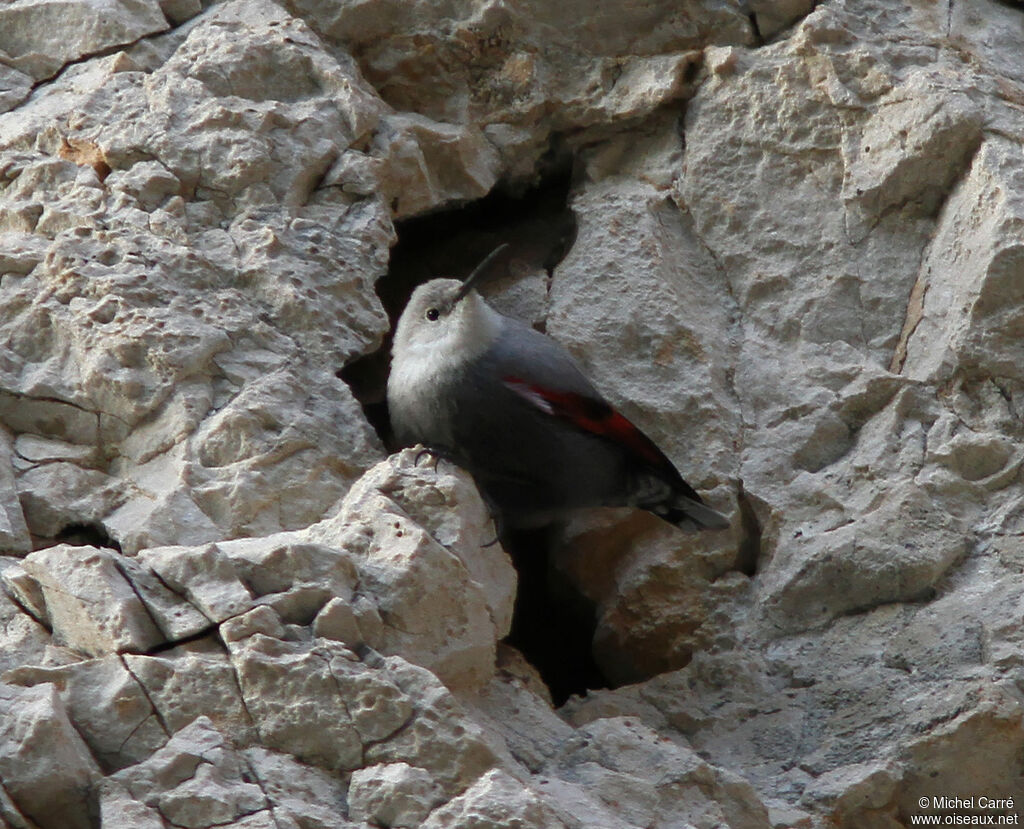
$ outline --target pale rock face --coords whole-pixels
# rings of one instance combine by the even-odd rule
[[[360,665],[353,654],[337,643],[287,643],[257,634],[233,645],[232,657],[244,701],[263,745],[293,754],[300,760],[335,770],[353,770],[361,765],[364,741],[383,740],[407,723],[412,708],[395,685]]]
[[[0,826],[49,828],[344,829],[369,826],[852,829],[902,827],[932,797],[1020,797],[1024,666],[1024,352],[1024,115],[1024,13],[1012,3],[753,0],[749,3],[240,0],[14,0],[0,9]],[[594,657],[613,684],[554,710],[538,673],[508,644],[518,578],[468,475],[413,448],[389,457],[338,370],[380,347],[389,323],[375,289],[406,220],[527,185],[570,163],[575,240],[557,265],[508,274],[485,289],[498,305],[560,339],[614,404],[655,440],[732,526],[693,537],[630,510],[582,513],[561,529],[552,564],[595,607]]]
[[[183,826],[203,826],[213,822],[228,823],[236,819],[268,808],[266,797],[259,785],[246,779],[250,775],[247,763],[205,717],[199,717],[192,724],[181,730],[162,748],[144,762],[110,777],[110,787],[105,785],[100,797],[101,805],[110,796],[115,799],[127,792],[133,799],[155,810],[155,816]]]
[[[378,629],[371,615],[364,626],[360,616],[359,628],[370,645],[386,653],[398,653],[431,670],[451,686],[477,686],[489,679],[494,670],[496,641],[509,632],[515,595],[515,573],[506,552],[493,542],[496,531],[485,506],[467,474],[442,461],[440,473],[433,469],[433,461],[416,449],[408,449],[374,468],[350,490],[336,516],[310,528],[308,536],[322,543],[358,551],[361,577],[360,591],[375,604],[381,625]],[[433,585],[431,591],[423,591],[423,584]]]
[[[393,230],[380,200],[316,189],[340,152],[372,131],[382,106],[349,60],[340,63],[325,54],[313,32],[269,2],[239,12],[229,5],[197,23],[169,60],[148,74],[123,57],[65,82],[66,93],[28,103],[22,125],[7,119],[3,139],[4,211],[16,262],[4,279],[3,384],[11,413],[2,419],[13,431],[95,447],[99,456],[54,470],[41,462],[22,471],[19,482],[30,530],[49,537],[70,523],[101,524],[128,549],[256,535],[305,526],[319,518],[381,454],[380,446],[345,386],[332,375],[346,360],[379,343],[386,323],[371,286],[383,269]],[[258,65],[268,78],[293,77],[283,86],[249,73]],[[71,121],[64,133],[43,125]],[[232,159],[226,168],[209,162],[214,158]]]
[[[439,788],[425,769],[410,766],[405,763],[394,763],[363,768],[353,773],[348,792],[350,816],[357,820],[362,820],[391,827],[410,829],[423,825],[423,820],[443,798],[439,797]]]
[[[60,545],[31,553],[20,566],[42,598],[39,620],[52,630],[57,642],[92,656],[149,649],[163,641],[163,636],[128,578],[118,567],[118,556],[114,552],[94,548]],[[20,588],[5,575],[5,581],[17,594]]]
[[[184,598],[212,623],[220,623],[243,612],[251,606],[252,596],[237,576],[231,560],[214,544],[201,549],[175,548],[153,548],[144,551],[138,556],[141,563],[151,569],[161,583]]]
[[[45,687],[50,683],[60,692],[69,716],[94,757],[106,771],[115,771],[146,759],[167,741],[169,734],[155,713],[148,693],[117,655],[56,667],[26,667],[8,671],[4,676],[6,683],[28,687]]]
[[[143,656],[127,654],[122,657],[125,667],[144,692],[151,707],[151,713],[168,735],[175,734],[194,720],[198,712],[209,718],[215,726],[242,744],[255,743],[256,737],[252,718],[245,706],[234,670],[222,652],[214,648],[183,651],[166,655]]]
[[[3,493],[3,500],[0,504],[0,549],[13,554],[23,554],[32,550],[32,544],[22,507],[19,500],[13,464],[17,461],[12,442],[6,432],[0,432],[0,489]]]
[[[4,783],[4,811],[11,815],[11,820],[32,821],[41,826],[66,826],[70,829],[87,829],[90,825],[89,789],[102,777],[100,771],[88,748],[76,731],[54,686],[48,683],[32,688],[21,688],[0,683],[0,704],[4,715],[0,720],[0,775]]]
[[[1024,323],[1021,308],[1024,290],[1020,278],[1024,252],[1018,240],[1024,223],[1024,198],[1021,194],[1020,145],[995,135],[982,142],[968,170],[945,206],[921,268],[915,291],[921,298],[914,319],[908,317],[905,373],[916,379],[941,382],[958,373],[981,374],[1020,383],[1024,377],[1018,339]]]
[[[6,112],[22,103],[29,96],[33,83],[32,76],[6,65],[0,65],[0,112]]]
[[[4,588],[0,600],[0,626],[4,631],[4,647],[0,663],[0,669],[5,670],[25,665],[37,665],[44,660],[47,646],[52,642],[48,629],[38,621],[44,612],[41,592],[18,564],[17,559],[1,558],[0,565]],[[17,586],[19,582],[27,588],[28,593],[21,593]]]
[[[97,2],[81,0],[16,0],[0,10],[0,53],[5,54],[5,63],[32,76],[37,81],[50,77],[67,63],[110,48],[129,44],[144,36],[160,32],[169,27],[158,0],[101,0]],[[62,26],[54,26],[54,19],[60,19]]]
[[[427,821],[419,825],[427,829],[438,829],[455,827],[511,825],[528,829],[560,829],[566,825],[557,816],[552,808],[544,803],[539,796],[506,773],[499,770],[495,770],[484,775],[462,795],[432,813]]]
[[[253,747],[242,752],[259,785],[272,805],[272,814],[277,826],[316,829],[346,829],[357,824],[342,819],[346,806],[346,790],[342,780],[320,769],[302,764],[289,755],[276,753],[260,747]]]

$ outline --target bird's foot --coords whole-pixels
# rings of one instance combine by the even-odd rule
[[[417,454],[414,460],[414,466],[418,466],[420,461],[424,456],[428,456],[434,458],[433,470],[436,474],[441,459],[452,461],[449,454],[435,447],[424,446]]]

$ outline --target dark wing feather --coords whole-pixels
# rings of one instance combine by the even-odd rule
[[[644,478],[663,482],[673,492],[668,500],[638,504],[681,526],[693,525],[720,530],[728,525],[727,520],[705,504],[697,492],[685,481],[671,462],[647,436],[626,418],[614,410],[583,374],[568,353],[546,336],[517,321],[505,318],[505,327],[492,352],[490,368],[503,387],[528,404],[576,430],[582,435],[591,435],[614,447],[626,463],[627,474],[632,474],[642,490]]]
[[[540,410],[564,421],[583,431],[602,437],[627,450],[636,465],[648,469],[671,484],[683,495],[702,504],[699,494],[683,480],[672,463],[643,432],[601,398],[568,391],[550,389],[509,374],[503,378],[504,385]]]

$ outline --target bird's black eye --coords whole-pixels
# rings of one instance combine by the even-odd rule
[[[430,321],[435,321],[439,319],[440,313],[437,308],[428,308],[425,314],[426,319]]]

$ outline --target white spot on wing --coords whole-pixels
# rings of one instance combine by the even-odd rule
[[[541,410],[550,415],[554,415],[554,410],[549,401],[545,399],[542,395],[525,383],[512,380],[503,380],[504,385]]]

